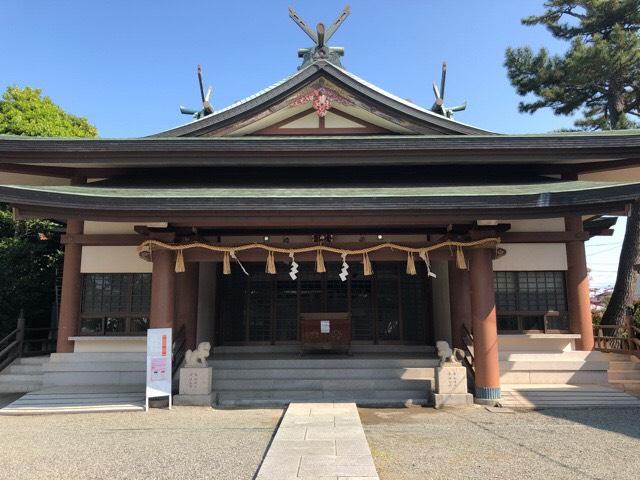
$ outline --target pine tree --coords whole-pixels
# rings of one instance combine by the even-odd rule
[[[536,53],[529,47],[507,49],[505,63],[510,81],[520,96],[533,96],[533,100],[520,102],[519,108],[521,112],[533,113],[542,108],[549,107],[558,115],[570,115],[582,111],[582,117],[575,122],[575,126],[584,130],[601,130],[624,129],[638,127],[634,119],[640,115],[640,0],[547,0],[544,5],[546,9],[542,15],[528,17],[522,20],[524,26],[544,25],[554,38],[571,43],[563,55],[551,55],[545,48]],[[602,321],[603,325],[621,323],[626,307],[632,304],[637,275],[633,266],[640,262],[640,207],[637,203],[631,206],[621,253],[615,287]]]

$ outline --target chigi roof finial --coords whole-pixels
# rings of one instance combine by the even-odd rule
[[[315,46],[311,48],[303,48],[298,50],[298,56],[303,59],[303,64],[298,68],[302,68],[316,60],[326,60],[336,65],[341,66],[340,57],[344,55],[344,47],[330,47],[326,44],[350,13],[350,7],[347,5],[331,26],[325,29],[324,23],[318,23],[314,32],[295,11],[292,7],[289,7],[289,15],[294,22],[314,41]]]

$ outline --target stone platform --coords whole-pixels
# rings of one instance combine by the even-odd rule
[[[255,479],[257,480],[332,479],[337,480],[357,479],[362,480],[379,480],[355,403],[290,403]]]

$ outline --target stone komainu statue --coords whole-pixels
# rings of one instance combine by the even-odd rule
[[[208,367],[207,358],[209,357],[210,353],[211,346],[209,342],[201,342],[198,346],[196,350],[187,350],[185,354],[185,367]]]
[[[464,352],[460,349],[456,348],[452,349],[446,341],[437,341],[436,346],[437,354],[440,360],[440,367],[444,366],[448,364],[460,364],[460,361],[465,358]]]

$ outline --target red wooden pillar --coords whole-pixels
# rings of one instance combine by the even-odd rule
[[[463,348],[463,326],[466,326],[469,331],[471,331],[471,307],[469,277],[469,271],[465,269],[459,269],[454,262],[449,262],[449,283],[450,303],[451,321],[452,343],[455,348]]]
[[[157,249],[152,252],[152,260],[153,264],[152,271],[150,320],[150,328],[172,328],[174,325],[175,309],[175,293],[176,275],[174,270],[175,266],[175,256],[172,251],[163,249]]]
[[[468,250],[469,267],[471,308],[474,342],[475,388],[475,402],[483,404],[496,404],[501,396],[498,350],[497,322],[495,300],[493,264],[493,251],[489,249],[478,248]]]
[[[569,328],[572,333],[580,334],[581,338],[576,341],[576,350],[594,350],[594,341],[590,301],[589,282],[584,242],[581,236],[583,229],[582,217],[578,216],[565,217],[565,230],[574,234],[575,239],[566,243],[567,269],[566,281],[569,321]]]
[[[187,262],[185,265],[185,272],[176,274],[176,309],[177,327],[184,325],[185,329],[186,348],[191,349],[195,349],[196,345],[197,323],[198,293],[199,267],[199,263]]]
[[[81,290],[82,286],[81,275],[81,265],[82,245],[73,243],[66,243],[64,250],[64,258],[60,308],[58,325],[57,346],[56,352],[61,353],[68,353],[73,352],[74,346],[74,342],[68,338],[77,335],[79,326],[80,311],[81,305]],[[83,234],[83,221],[79,220],[68,220],[67,223],[66,234],[69,236]]]

